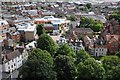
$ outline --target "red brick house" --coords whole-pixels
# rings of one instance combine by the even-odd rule
[[[119,35],[106,35],[107,45],[108,50],[108,54],[112,54],[116,53],[119,49],[120,37]]]
[[[101,31],[101,34],[103,37],[108,34],[113,34],[120,35],[120,27],[119,22],[113,19],[111,20],[110,21],[106,23],[106,27]]]
[[[120,50],[119,47],[120,49],[120,26],[119,22],[114,19],[112,19],[106,23],[106,27],[101,31],[101,38],[102,36],[105,41],[106,41],[108,50],[108,54],[110,54],[114,53],[119,50]]]

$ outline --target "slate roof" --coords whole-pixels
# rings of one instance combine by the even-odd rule
[[[15,58],[21,54],[19,50],[16,50],[14,51],[9,54],[7,54],[8,59],[11,60]]]
[[[92,33],[94,31],[92,29],[88,28],[74,28],[73,31],[81,33],[87,32],[88,34],[88,32]]]
[[[5,51],[4,55],[8,56],[7,57],[7,59],[2,63],[5,63],[19,56],[20,54],[21,56],[21,53],[18,49],[14,51],[6,50]]]
[[[24,48],[17,48],[21,54],[23,52]]]
[[[13,34],[16,30],[16,28],[14,27],[10,27],[10,28],[2,30],[0,30],[0,35],[8,33]]]

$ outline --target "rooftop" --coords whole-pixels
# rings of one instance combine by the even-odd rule
[[[38,15],[38,10],[22,10],[22,14],[26,12],[31,15]]]
[[[45,15],[54,15],[55,13],[56,12],[48,11],[43,11],[42,14]]]
[[[46,21],[65,21],[65,19],[57,18],[56,18],[53,16],[46,16],[42,18],[36,18],[35,21],[39,20]]]
[[[3,63],[9,62],[7,62],[17,57],[22,53],[18,49],[14,51],[10,51],[10,50],[5,50],[5,52],[4,52],[4,56],[6,56],[6,58],[5,61]],[[7,51],[7,52],[6,51]],[[9,52],[8,52],[9,51]],[[7,53],[7,54],[6,54]]]
[[[91,32],[92,34],[93,30],[89,28],[74,28],[73,31],[77,32],[81,32],[81,33],[86,32],[89,33],[87,32]]]
[[[19,31],[34,31],[34,30],[36,26],[36,25],[31,23],[25,22],[24,23],[16,24],[16,28],[17,27]]]
[[[55,27],[51,24],[44,24],[44,27]]]
[[[5,20],[0,19],[0,26],[7,25],[8,25],[8,22]]]

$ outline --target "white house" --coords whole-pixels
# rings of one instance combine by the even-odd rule
[[[107,54],[107,47],[96,47],[91,49],[91,53],[95,56],[106,56]]]
[[[3,51],[2,56],[3,57],[2,60],[3,60],[2,63],[3,61],[2,68],[3,72],[12,72],[17,69],[20,68],[27,59],[28,58],[28,54],[26,50],[22,48],[18,48],[20,49],[17,49],[13,51],[12,51],[9,53],[8,54],[9,50],[5,51]]]
[[[7,21],[2,19],[0,19],[0,26],[3,26],[1,27],[0,27],[0,31],[2,27],[4,28],[5,26],[5,28],[9,27],[9,25]]]
[[[17,50],[16,50],[10,53],[6,52],[8,53],[4,52],[3,53],[3,64],[2,68],[3,72],[12,72],[17,69],[19,64],[23,62],[18,62],[18,57],[22,54]]]
[[[102,41],[104,40],[96,37],[92,39],[91,40],[91,44],[87,45],[89,46],[89,50],[92,55],[97,56],[103,56],[107,55],[107,46],[105,45],[105,41]]]
[[[21,62],[22,60],[22,64],[19,64],[18,67],[21,67],[22,65],[23,64],[27,61],[29,53],[28,55],[28,52],[26,48],[24,50],[24,47],[20,48],[18,46],[18,50],[22,53],[18,58],[18,63],[20,61]]]
[[[75,52],[77,53],[80,49],[84,50],[85,49],[83,45],[81,40],[79,41],[76,40],[75,42],[71,41],[70,45],[74,51]]]
[[[70,44],[68,41],[68,39],[63,38],[65,37],[60,37],[60,40],[57,40],[57,42],[59,46],[65,43],[68,43],[70,47],[75,51],[73,52],[77,52],[81,49],[85,50],[83,49],[85,49],[83,45],[81,40],[79,41],[76,40],[75,42],[71,40]]]

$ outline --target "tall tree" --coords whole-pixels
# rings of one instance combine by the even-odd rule
[[[22,75],[22,78],[25,79],[29,78],[30,79],[38,79],[39,78],[41,80],[55,80],[56,79],[56,75],[55,71],[53,71],[52,67],[53,69],[53,59],[50,54],[51,53],[46,52],[48,51],[43,51],[40,49],[35,49],[35,51],[34,49],[28,58],[27,62],[23,65],[21,70],[20,71],[20,75]]]
[[[57,43],[48,35],[46,34],[42,34],[37,41],[37,45],[38,43],[37,47],[43,50],[47,50],[53,57],[54,55],[55,54],[58,47]]]
[[[106,71],[105,78],[109,80],[114,80],[112,79],[116,77],[114,75],[113,77],[114,70],[117,71],[118,70],[119,71],[119,69],[118,69],[120,65],[120,58],[117,56],[106,56],[101,59],[101,60],[103,64],[103,68],[104,67]],[[116,75],[117,79],[118,77],[118,75],[120,74]],[[118,72],[114,73],[117,74]]]
[[[56,56],[55,61],[55,70],[57,73],[57,80],[75,80],[75,66],[72,60],[74,60],[68,57],[70,56],[62,55],[58,54],[60,55]]]
[[[91,3],[87,3],[86,6],[89,10],[92,6],[92,4]]]
[[[109,16],[109,20],[114,18],[114,19],[119,21],[120,23],[120,17],[119,19],[120,15],[120,14],[116,13],[113,13],[113,14]]]
[[[102,57],[101,62],[102,60],[103,65],[106,70],[109,70],[113,67],[120,65],[120,60],[118,56],[104,56],[106,57]]]
[[[114,66],[116,67],[112,67],[112,68],[109,72],[109,78],[107,79],[112,80],[119,80],[120,78],[119,79],[120,75],[120,66]]]
[[[43,25],[44,24],[39,24],[37,27],[37,32],[38,36],[39,36],[44,33],[45,33],[45,31]]]
[[[90,58],[90,55],[84,50],[80,49],[78,53],[76,53],[76,64],[77,64],[84,61],[88,58]]]
[[[71,15],[70,18],[71,21],[76,21],[77,19],[78,18],[74,15]]]
[[[112,12],[114,13],[110,15],[109,18],[109,19],[113,19],[113,17],[116,21],[117,19],[120,24],[120,7],[118,7],[116,11]]]
[[[93,19],[94,18],[90,18],[82,17],[80,23],[80,27],[89,28],[91,28],[93,31],[98,32],[103,29],[103,23],[101,21]]]
[[[62,55],[66,55],[70,57],[74,58],[76,55],[73,49],[67,44],[62,44],[57,51],[56,55],[61,54]]]
[[[92,30],[96,32],[98,32],[103,29],[103,24],[97,23],[93,24],[91,24],[89,25]]]
[[[90,58],[86,59],[84,62],[80,62],[77,67],[77,71],[78,77],[77,75],[77,80],[102,80],[104,77],[105,71],[102,65],[100,64],[102,63],[96,62],[94,58]]]

